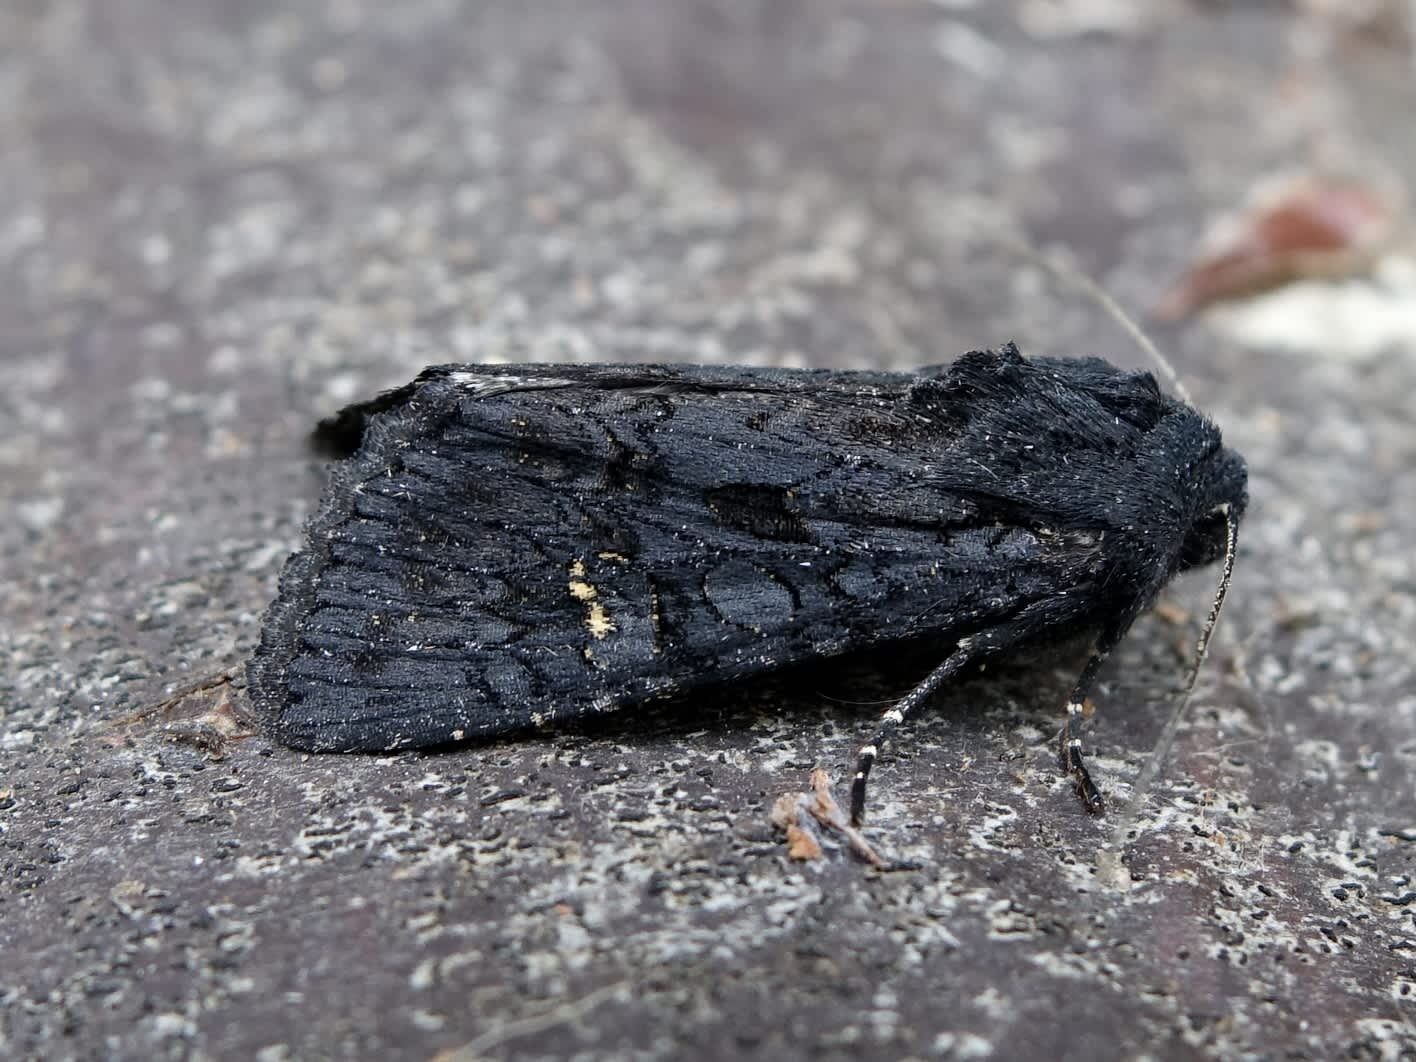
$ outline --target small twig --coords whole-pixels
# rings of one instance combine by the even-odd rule
[[[542,1013],[509,1021],[490,1029],[461,1046],[438,1056],[438,1062],[473,1062],[486,1057],[488,1051],[505,1043],[571,1023],[585,1016],[605,1001],[631,988],[630,983],[622,981],[596,989],[578,999],[558,1004]]]

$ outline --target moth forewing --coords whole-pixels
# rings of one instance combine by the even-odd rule
[[[1234,529],[1245,507],[1243,461],[1220,446],[1217,429],[1187,405],[1162,395],[1149,374],[1124,372],[1098,359],[1025,359],[1011,345],[918,373],[655,366],[445,366],[428,369],[409,385],[344,411],[320,429],[340,460],[299,552],[289,561],[248,670],[253,701],[270,734],[297,749],[365,752],[490,737],[639,704],[706,685],[737,682],[782,666],[910,640],[946,646],[944,661],[889,714],[861,756],[852,803],[858,819],[867,775],[880,745],[940,686],[969,664],[1086,625],[1098,641],[1070,703],[1080,705],[1100,661],[1175,571],[1204,558],[1209,540],[1192,541],[1203,514],[1225,504]],[[1099,804],[1072,727],[1064,727],[1064,758],[1089,804]]]

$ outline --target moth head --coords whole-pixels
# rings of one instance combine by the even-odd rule
[[[1247,471],[1243,459],[1234,451],[1221,447],[1206,462],[1206,474],[1200,491],[1197,513],[1185,534],[1177,560],[1177,570],[1183,570],[1210,564],[1224,557],[1228,549],[1233,528],[1237,526],[1247,506]]]

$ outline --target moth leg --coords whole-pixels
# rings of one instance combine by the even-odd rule
[[[1105,802],[1099,789],[1094,783],[1086,766],[1079,732],[1082,725],[1086,701],[1101,667],[1129,628],[1134,616],[1132,610],[1102,630],[1098,636],[1093,650],[1071,692],[1066,707],[1066,717],[1059,738],[1059,751],[1062,770],[1072,776],[1077,794],[1089,813],[1098,814],[1105,810]]]
[[[942,663],[932,671],[911,691],[884,714],[872,738],[859,750],[856,771],[852,782],[850,819],[852,826],[860,826],[863,820],[867,779],[882,746],[893,734],[896,728],[915,712],[939,687],[976,659],[999,648],[987,643],[999,637],[998,631],[960,639],[956,650]]]
[[[1105,803],[1099,789],[1095,784],[1085,763],[1082,742],[1079,736],[1084,713],[1084,707],[1097,673],[1115,643],[1100,643],[1088,660],[1074,687],[1066,705],[1066,716],[1059,738],[1059,750],[1062,769],[1073,777],[1076,792],[1089,813],[1098,814],[1104,811]]]

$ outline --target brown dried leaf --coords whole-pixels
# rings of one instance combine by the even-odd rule
[[[1162,621],[1171,626],[1183,626],[1189,623],[1191,618],[1190,613],[1178,604],[1168,601],[1162,601],[1154,604],[1152,608],[1152,614]]]
[[[122,739],[117,730],[156,718],[161,720],[160,730],[165,738],[174,743],[192,745],[207,753],[212,760],[223,759],[229,741],[252,736],[255,732],[231,695],[232,684],[239,678],[239,668],[230,668],[204,677],[177,690],[161,701],[128,714],[108,724],[106,740],[110,744],[120,743]]]
[[[1402,212],[1400,197],[1390,188],[1352,179],[1308,175],[1270,183],[1256,192],[1213,251],[1196,260],[1156,306],[1155,316],[1176,321],[1217,300],[1271,288],[1298,278],[1350,275],[1368,268],[1395,240]]]
[[[817,840],[810,834],[794,823],[786,825],[786,840],[788,857],[795,860],[804,861],[818,859],[823,855],[823,850]]]
[[[783,794],[775,802],[770,813],[771,823],[785,832],[789,857],[803,861],[817,859],[823,855],[820,827],[840,834],[849,849],[860,859],[880,869],[904,868],[904,864],[893,863],[882,858],[859,831],[851,824],[832,793],[829,777],[824,770],[817,768],[811,773],[811,792]]]

